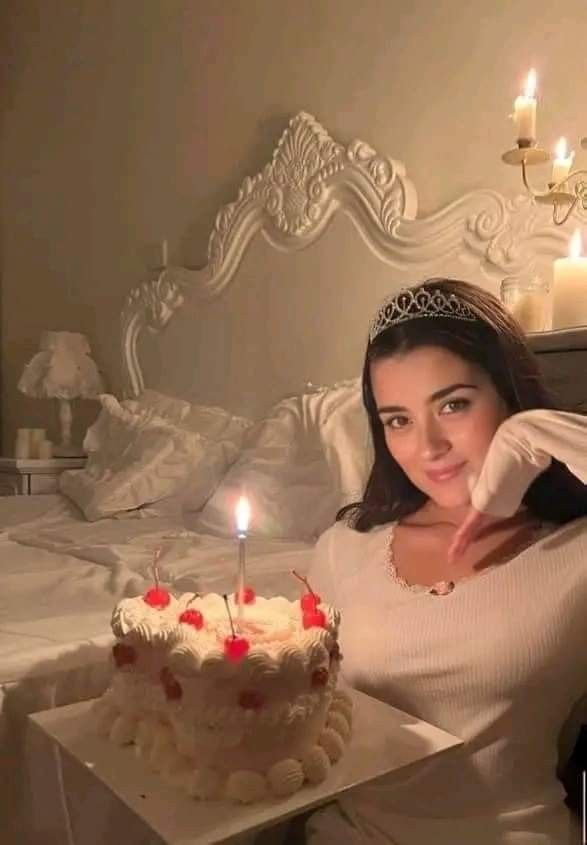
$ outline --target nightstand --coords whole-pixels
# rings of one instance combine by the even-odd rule
[[[29,495],[58,492],[58,477],[64,470],[84,468],[86,461],[86,457],[78,457],[74,458],[30,459],[0,458],[0,496],[23,495]]]

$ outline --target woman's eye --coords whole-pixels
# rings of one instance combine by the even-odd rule
[[[450,400],[444,404],[442,409],[443,413],[447,408],[449,413],[452,413],[460,411],[470,406],[470,400],[465,398],[457,398]]]
[[[397,416],[395,417],[390,417],[384,421],[384,427],[394,430],[402,429],[408,422],[408,418],[404,416]]]

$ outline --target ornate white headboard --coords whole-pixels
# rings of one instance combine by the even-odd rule
[[[130,291],[122,315],[123,376],[126,395],[136,395],[145,385],[205,403],[218,404],[255,417],[272,402],[302,388],[305,382],[328,383],[360,373],[368,322],[379,301],[390,292],[430,276],[447,275],[467,279],[497,293],[502,277],[532,272],[552,273],[552,259],[565,253],[572,221],[558,229],[552,224],[549,211],[523,195],[506,198],[492,190],[474,190],[427,217],[417,218],[417,193],[401,162],[384,156],[362,140],[346,145],[336,142],[312,116],[302,112],[291,119],[266,167],[254,177],[244,179],[236,200],[220,209],[210,236],[207,266],[196,270],[170,266],[157,277]]]

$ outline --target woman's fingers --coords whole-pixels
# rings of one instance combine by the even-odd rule
[[[454,563],[456,558],[464,554],[471,543],[479,534],[485,526],[489,524],[493,518],[474,509],[470,508],[469,512],[462,523],[457,529],[450,546],[448,550],[447,559],[450,564]]]

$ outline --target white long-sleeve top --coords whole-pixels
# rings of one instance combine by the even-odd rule
[[[478,479],[471,488],[471,502],[476,509],[500,517],[506,518],[516,513],[527,489],[539,474],[549,467],[552,457],[566,464],[570,471],[585,484],[587,480],[587,416],[555,410],[530,410],[518,413],[506,419],[499,427],[491,443]]]
[[[309,824],[310,843],[382,841],[406,845],[523,845],[568,845],[570,815],[563,803],[564,790],[556,776],[559,736],[572,711],[587,691],[587,517],[561,526],[550,526],[550,532],[508,561],[457,582],[453,592],[434,596],[427,587],[409,588],[388,572],[388,548],[391,524],[361,534],[339,521],[320,537],[308,576],[314,590],[340,609],[344,678],[350,685],[460,737],[464,746],[425,762],[407,778],[360,787],[342,802],[366,838],[362,838],[330,807]],[[506,517],[515,512],[529,483],[548,465],[551,456],[567,464],[578,477],[587,481],[587,417],[537,409],[512,416],[498,429],[471,497],[477,508]]]

